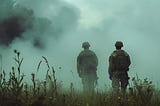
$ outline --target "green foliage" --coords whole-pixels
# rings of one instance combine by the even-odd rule
[[[24,76],[25,77],[23,73],[22,75],[21,65],[24,59],[20,57],[20,52],[15,51],[15,57],[14,59],[17,65],[12,67],[11,73],[9,73],[9,79],[6,78],[6,74],[4,70],[1,74],[0,72],[0,106],[159,106],[160,102],[160,92],[158,89],[154,89],[152,82],[147,79],[142,80],[137,77],[132,79],[133,85],[126,91],[128,92],[120,92],[118,95],[113,92],[108,91],[104,92],[90,92],[86,93],[80,92],[76,92],[76,91],[72,82],[70,86],[70,91],[66,92],[63,92],[59,89],[61,89],[61,84],[56,82],[58,81],[57,80],[55,74],[56,72],[54,68],[50,66],[48,60],[43,56],[42,58],[46,64],[47,68],[46,75],[46,77],[44,81],[37,81],[36,78],[36,74],[34,73],[31,74],[31,78],[32,84],[30,85],[24,82],[23,83]],[[36,72],[38,72],[40,66],[43,61],[40,61]],[[46,85],[50,85],[49,87]]]

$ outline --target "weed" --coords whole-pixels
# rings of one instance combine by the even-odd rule
[[[160,92],[159,90],[154,88],[152,81],[149,81],[147,78],[143,80],[137,77],[132,78],[133,85],[129,88],[127,93],[125,95],[120,93],[121,94],[116,94],[109,91],[103,92],[87,92],[89,93],[77,92],[74,88],[74,86],[72,82],[70,85],[70,91],[66,92],[63,92],[59,89],[61,89],[62,84],[57,81],[56,76],[56,71],[53,66],[50,66],[48,61],[46,57],[42,56],[47,67],[46,76],[45,80],[39,81],[36,76],[38,72],[43,61],[41,60],[38,65],[36,72],[37,73],[31,73],[31,78],[32,84],[30,85],[25,82],[24,84],[23,80],[25,76],[22,72],[21,67],[23,60],[23,58],[21,58],[21,53],[16,50],[14,50],[15,56],[14,60],[16,64],[16,66],[11,67],[11,71],[9,74],[9,79],[6,78],[6,72],[3,70],[0,74],[0,106],[159,106],[160,102]]]

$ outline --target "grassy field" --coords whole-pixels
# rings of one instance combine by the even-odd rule
[[[126,93],[125,94],[120,92],[119,94],[115,94],[114,92],[109,91],[103,92],[99,91],[83,93],[84,92],[79,92],[74,89],[74,86],[71,82],[70,89],[70,90],[66,92],[62,91],[61,84],[57,82],[54,68],[49,65],[47,60],[44,56],[43,58],[45,61],[48,68],[47,72],[46,73],[46,80],[44,81],[37,81],[35,77],[35,73],[31,73],[31,78],[32,84],[28,84],[23,82],[24,76],[21,72],[21,65],[23,61],[23,58],[21,58],[20,54],[21,53],[16,50],[14,51],[15,55],[16,55],[14,59],[17,65],[14,67],[12,67],[12,72],[6,74],[4,70],[0,75],[0,106],[160,106],[160,90],[155,88],[152,83],[152,82],[147,79],[142,80],[137,77],[136,77],[132,79],[133,83],[133,85],[129,88],[128,88]],[[39,69],[42,61],[40,61],[37,68],[37,73]],[[9,78],[6,78],[7,75],[9,75]]]

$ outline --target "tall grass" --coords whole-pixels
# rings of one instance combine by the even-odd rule
[[[5,71],[3,71],[0,75],[0,106],[160,106],[160,93],[159,89],[155,89],[152,83],[152,82],[147,79],[141,80],[140,78],[136,77],[135,76],[132,80],[133,84],[130,88],[128,88],[126,93],[125,94],[120,92],[119,94],[115,94],[114,92],[109,91],[103,92],[97,91],[93,93],[89,92],[88,93],[78,92],[74,89],[74,86],[72,82],[70,85],[70,91],[66,92],[63,92],[59,89],[61,89],[61,85],[57,80],[55,75],[56,71],[53,66],[50,66],[48,60],[44,56],[42,57],[47,66],[46,75],[46,76],[45,80],[39,81],[36,80],[36,74],[37,74],[41,64],[43,61],[40,61],[38,65],[36,73],[31,73],[31,78],[32,84],[30,85],[24,82],[23,81],[23,80],[25,76],[22,72],[21,67],[23,60],[20,53],[16,50],[14,51],[15,55],[14,61],[16,62],[16,66],[11,67],[12,71],[9,73],[9,77],[7,80]]]

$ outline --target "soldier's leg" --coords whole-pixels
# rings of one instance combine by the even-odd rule
[[[87,78],[82,78],[83,90],[84,92],[88,92],[89,91],[89,87],[88,80]]]
[[[125,74],[122,74],[120,79],[121,83],[121,89],[122,93],[125,93],[126,91],[126,89],[129,83],[128,80],[129,80],[128,75],[128,73],[123,73]]]
[[[112,84],[113,90],[116,94],[117,92],[118,94],[120,85],[119,82],[119,78],[113,76],[112,79]]]
[[[85,84],[86,86],[85,82],[86,83],[84,78],[80,79],[82,80],[83,90],[84,92],[85,90]]]
[[[94,92],[94,80],[93,79],[89,79],[89,83],[88,84],[89,88],[89,92]]]
[[[126,91],[127,86],[129,82],[128,83],[128,79],[121,79],[121,89],[122,93],[125,93]]]
[[[95,87],[97,83],[96,80],[97,82],[97,75],[95,70],[95,73],[91,73],[89,79],[90,77],[89,81],[90,80],[89,84],[90,82],[90,91],[93,92],[94,92]]]

